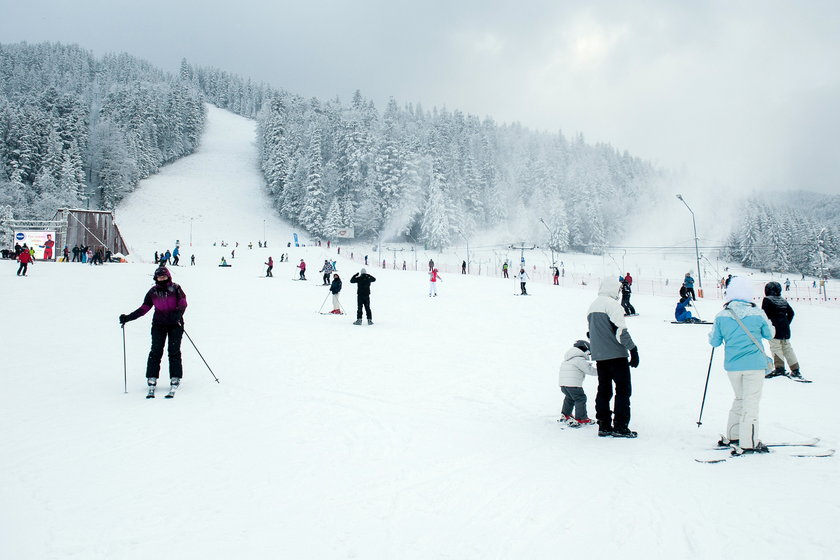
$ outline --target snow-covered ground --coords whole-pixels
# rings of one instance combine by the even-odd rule
[[[783,451],[708,465],[694,462],[717,439],[732,397],[719,355],[714,361],[702,427],[696,426],[710,354],[706,326],[671,325],[675,295],[641,292],[632,299],[641,315],[628,321],[640,350],[641,366],[633,372],[632,427],[641,433],[637,440],[598,438],[594,428],[562,429],[556,422],[563,397],[555,382],[564,351],[586,332],[585,312],[596,293],[598,275],[617,269],[602,257],[563,256],[569,274],[559,288],[537,278],[530,285],[531,297],[513,297],[514,284],[494,277],[451,273],[461,261],[458,255],[436,257],[447,268],[437,298],[427,297],[426,253],[417,251],[419,272],[378,268],[370,246],[286,248],[293,228],[273,217],[256,168],[253,122],[210,108],[207,134],[198,152],[145,181],[117,212],[117,220],[132,250],[132,263],[122,265],[36,264],[26,279],[15,277],[12,262],[0,262],[0,288],[6,295],[0,331],[7,345],[1,373],[7,395],[0,409],[0,559],[415,558],[836,558],[840,541],[835,527],[840,507],[837,459],[796,459]],[[780,378],[766,382],[761,413],[765,441],[819,436],[825,449],[838,446],[840,412],[835,402],[840,383],[833,346],[839,309],[835,306],[797,303],[793,342],[811,386]],[[181,241],[183,266],[172,271],[188,296],[187,331],[220,380],[218,385],[187,338],[183,343],[185,379],[175,400],[143,399],[150,315],[125,326],[129,393],[123,393],[123,334],[116,317],[137,308],[151,283],[153,251],[172,247]],[[355,291],[348,279],[369,252],[375,326],[353,326]],[[325,258],[336,259],[345,284],[341,299],[350,316],[319,315],[327,294],[317,271]],[[673,283],[691,266],[691,257],[670,267],[657,262],[634,261],[632,272],[663,268]],[[288,251],[293,264],[276,262],[273,278],[264,278],[264,261]],[[291,282],[300,258],[310,265],[309,282]],[[699,301],[700,315],[711,319],[721,301]],[[597,278],[585,286],[571,279],[577,267]],[[590,415],[594,415],[595,380],[586,379]],[[227,256],[232,268],[216,267],[221,256]],[[264,235],[268,249],[255,248]]]

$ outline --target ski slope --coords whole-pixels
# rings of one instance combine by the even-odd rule
[[[719,353],[713,363],[702,427],[696,426],[709,359],[708,326],[671,325],[676,296],[638,294],[632,300],[641,315],[627,320],[642,361],[633,374],[632,427],[641,433],[637,441],[597,437],[595,428],[561,429],[557,422],[562,401],[556,373],[566,349],[586,333],[586,312],[598,285],[529,283],[530,297],[512,297],[513,282],[492,277],[444,273],[436,298],[428,298],[426,273],[378,268],[371,261],[373,325],[353,326],[355,291],[349,280],[369,246],[285,248],[293,229],[272,214],[257,170],[253,122],[210,107],[206,134],[198,151],[147,180],[118,208],[117,221],[132,251],[130,264],[98,266],[37,262],[26,279],[16,277],[13,262],[0,262],[0,289],[7,294],[0,331],[7,344],[1,374],[7,394],[0,409],[0,559],[398,558],[402,559],[711,558],[836,558],[839,539],[835,528],[840,500],[837,459],[796,459],[782,451],[709,465],[696,463],[723,430],[732,396]],[[777,378],[766,382],[761,413],[763,440],[772,441],[818,436],[823,448],[837,448],[840,414],[834,402],[840,383],[833,353],[838,307],[794,303],[793,342],[811,386]],[[219,379],[218,385],[187,338],[183,341],[184,381],[175,400],[144,399],[150,314],[120,329],[116,317],[138,307],[151,284],[153,251],[171,249],[179,239],[183,266],[171,269],[188,296],[186,330]],[[336,259],[345,285],[340,298],[350,316],[319,315],[327,293],[317,272],[325,258]],[[597,270],[600,258],[563,255],[568,266]],[[721,301],[697,302],[703,318],[712,318]],[[309,264],[308,282],[293,281],[300,258]],[[274,278],[262,277],[269,254],[275,258]],[[584,383],[594,417],[595,380]],[[127,360],[127,394],[124,390],[123,333]],[[435,258],[454,269],[460,258]],[[290,253],[291,263],[278,263],[281,251]],[[675,282],[690,262],[674,268]],[[222,255],[234,266],[216,267]],[[264,234],[270,247],[255,248]]]

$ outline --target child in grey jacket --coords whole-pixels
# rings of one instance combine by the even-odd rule
[[[565,397],[562,408],[562,415],[561,422],[565,422],[572,427],[593,424],[592,420],[587,416],[586,404],[587,398],[582,386],[585,375],[597,376],[597,371],[594,365],[589,361],[590,351],[589,343],[584,340],[579,340],[574,343],[572,348],[567,351],[559,371],[559,384]],[[572,416],[573,409],[576,414]]]

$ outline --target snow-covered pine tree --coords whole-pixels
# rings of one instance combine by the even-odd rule
[[[323,161],[321,151],[321,128],[315,127],[310,137],[310,145],[308,155],[308,172],[304,197],[298,218],[299,223],[313,235],[320,235],[322,231],[322,218],[325,214],[326,195],[322,178],[323,168]]]

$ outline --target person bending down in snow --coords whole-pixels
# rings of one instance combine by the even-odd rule
[[[153,396],[159,374],[164,345],[168,339],[169,370],[171,390],[178,388],[183,374],[180,347],[184,329],[183,315],[187,307],[187,299],[180,285],[173,282],[169,270],[160,266],[154,273],[155,284],[147,293],[141,306],[130,314],[121,314],[118,319],[121,325],[141,317],[154,307],[151,331],[152,344],[147,363],[146,376],[149,389],[149,396]]]
[[[559,383],[561,390],[565,396],[562,408],[562,421],[573,427],[592,424],[592,420],[588,417],[586,406],[587,398],[582,386],[585,375],[597,376],[596,368],[588,360],[590,353],[590,347],[588,342],[584,340],[579,340],[574,343],[572,348],[567,351],[559,371]]]
[[[699,322],[699,319],[693,317],[692,313],[686,308],[691,306],[691,298],[686,295],[681,297],[675,309],[675,320],[679,322],[688,323],[692,323]]]

